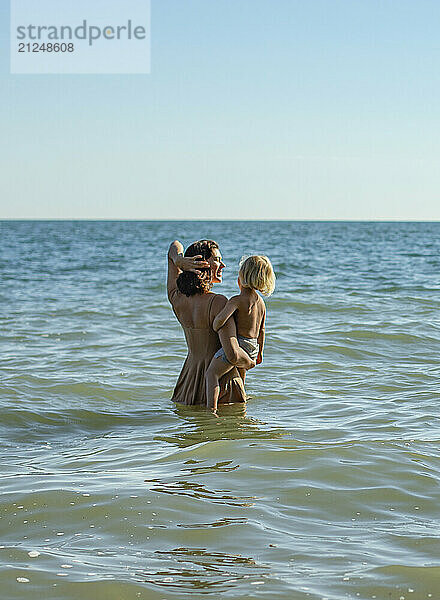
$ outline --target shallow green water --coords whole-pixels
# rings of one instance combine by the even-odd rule
[[[440,223],[290,223],[0,222],[0,442],[2,450],[0,516],[0,582],[2,599],[48,598],[106,600],[195,598],[346,599],[440,599],[439,461]],[[165,299],[165,255],[169,242],[177,237],[186,244],[203,235],[217,239],[228,267],[220,293],[235,294],[236,264],[242,253],[265,252],[272,258],[277,274],[277,291],[268,301],[268,338],[264,364],[249,374],[247,388],[250,398],[245,413],[234,407],[224,407],[219,420],[202,410],[174,405],[169,399],[185,355],[184,337]]]

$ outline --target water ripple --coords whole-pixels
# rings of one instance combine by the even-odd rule
[[[176,597],[293,600],[391,599],[436,600],[439,586],[440,419],[438,414],[440,349],[438,258],[440,254],[439,223],[292,223],[2,222],[0,240],[0,384],[2,469],[0,579],[4,598],[127,599],[170,600]],[[271,256],[277,275],[277,290],[268,300],[267,337],[264,363],[247,374],[248,405],[223,407],[218,419],[202,408],[175,406],[169,400],[185,355],[184,337],[165,298],[165,255],[168,243],[178,235],[186,245],[202,234],[219,241],[227,266],[221,293],[236,294],[236,264],[243,253],[263,252]],[[243,230],[250,246],[243,247]]]

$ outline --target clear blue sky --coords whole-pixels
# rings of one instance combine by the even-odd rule
[[[435,0],[152,0],[152,71],[150,75],[9,75],[9,1],[0,0],[0,218],[31,218],[248,219],[440,219],[440,2]]]

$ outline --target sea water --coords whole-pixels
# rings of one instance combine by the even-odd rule
[[[386,600],[440,598],[440,317],[440,223],[268,222],[30,222],[0,222],[0,431],[1,459],[0,538],[0,594],[2,599],[124,600],[201,599],[340,600],[350,598]],[[236,293],[237,265],[242,254],[265,253],[271,258],[278,278],[275,293],[267,301],[267,340],[263,363],[247,375],[247,411],[225,406],[218,419],[200,407],[177,406],[169,400],[186,353],[184,337],[166,299],[166,252],[176,237],[186,245],[199,238],[216,239],[226,264],[223,283],[214,290],[227,296]]]

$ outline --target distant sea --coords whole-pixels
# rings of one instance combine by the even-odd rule
[[[162,222],[0,221],[0,433],[1,457],[0,536],[0,595],[3,600],[177,600],[181,599],[356,600],[440,599],[440,223],[298,222]],[[176,237],[186,245],[203,237],[217,240],[227,266],[223,282],[215,290],[228,296],[236,293],[237,264],[242,254],[265,253],[272,259],[277,277],[276,293],[268,299],[267,344],[264,363],[248,374],[247,391],[250,396],[245,414],[236,407],[225,407],[217,420],[203,409],[175,405],[169,400],[186,353],[183,334],[166,300],[166,249]]]

